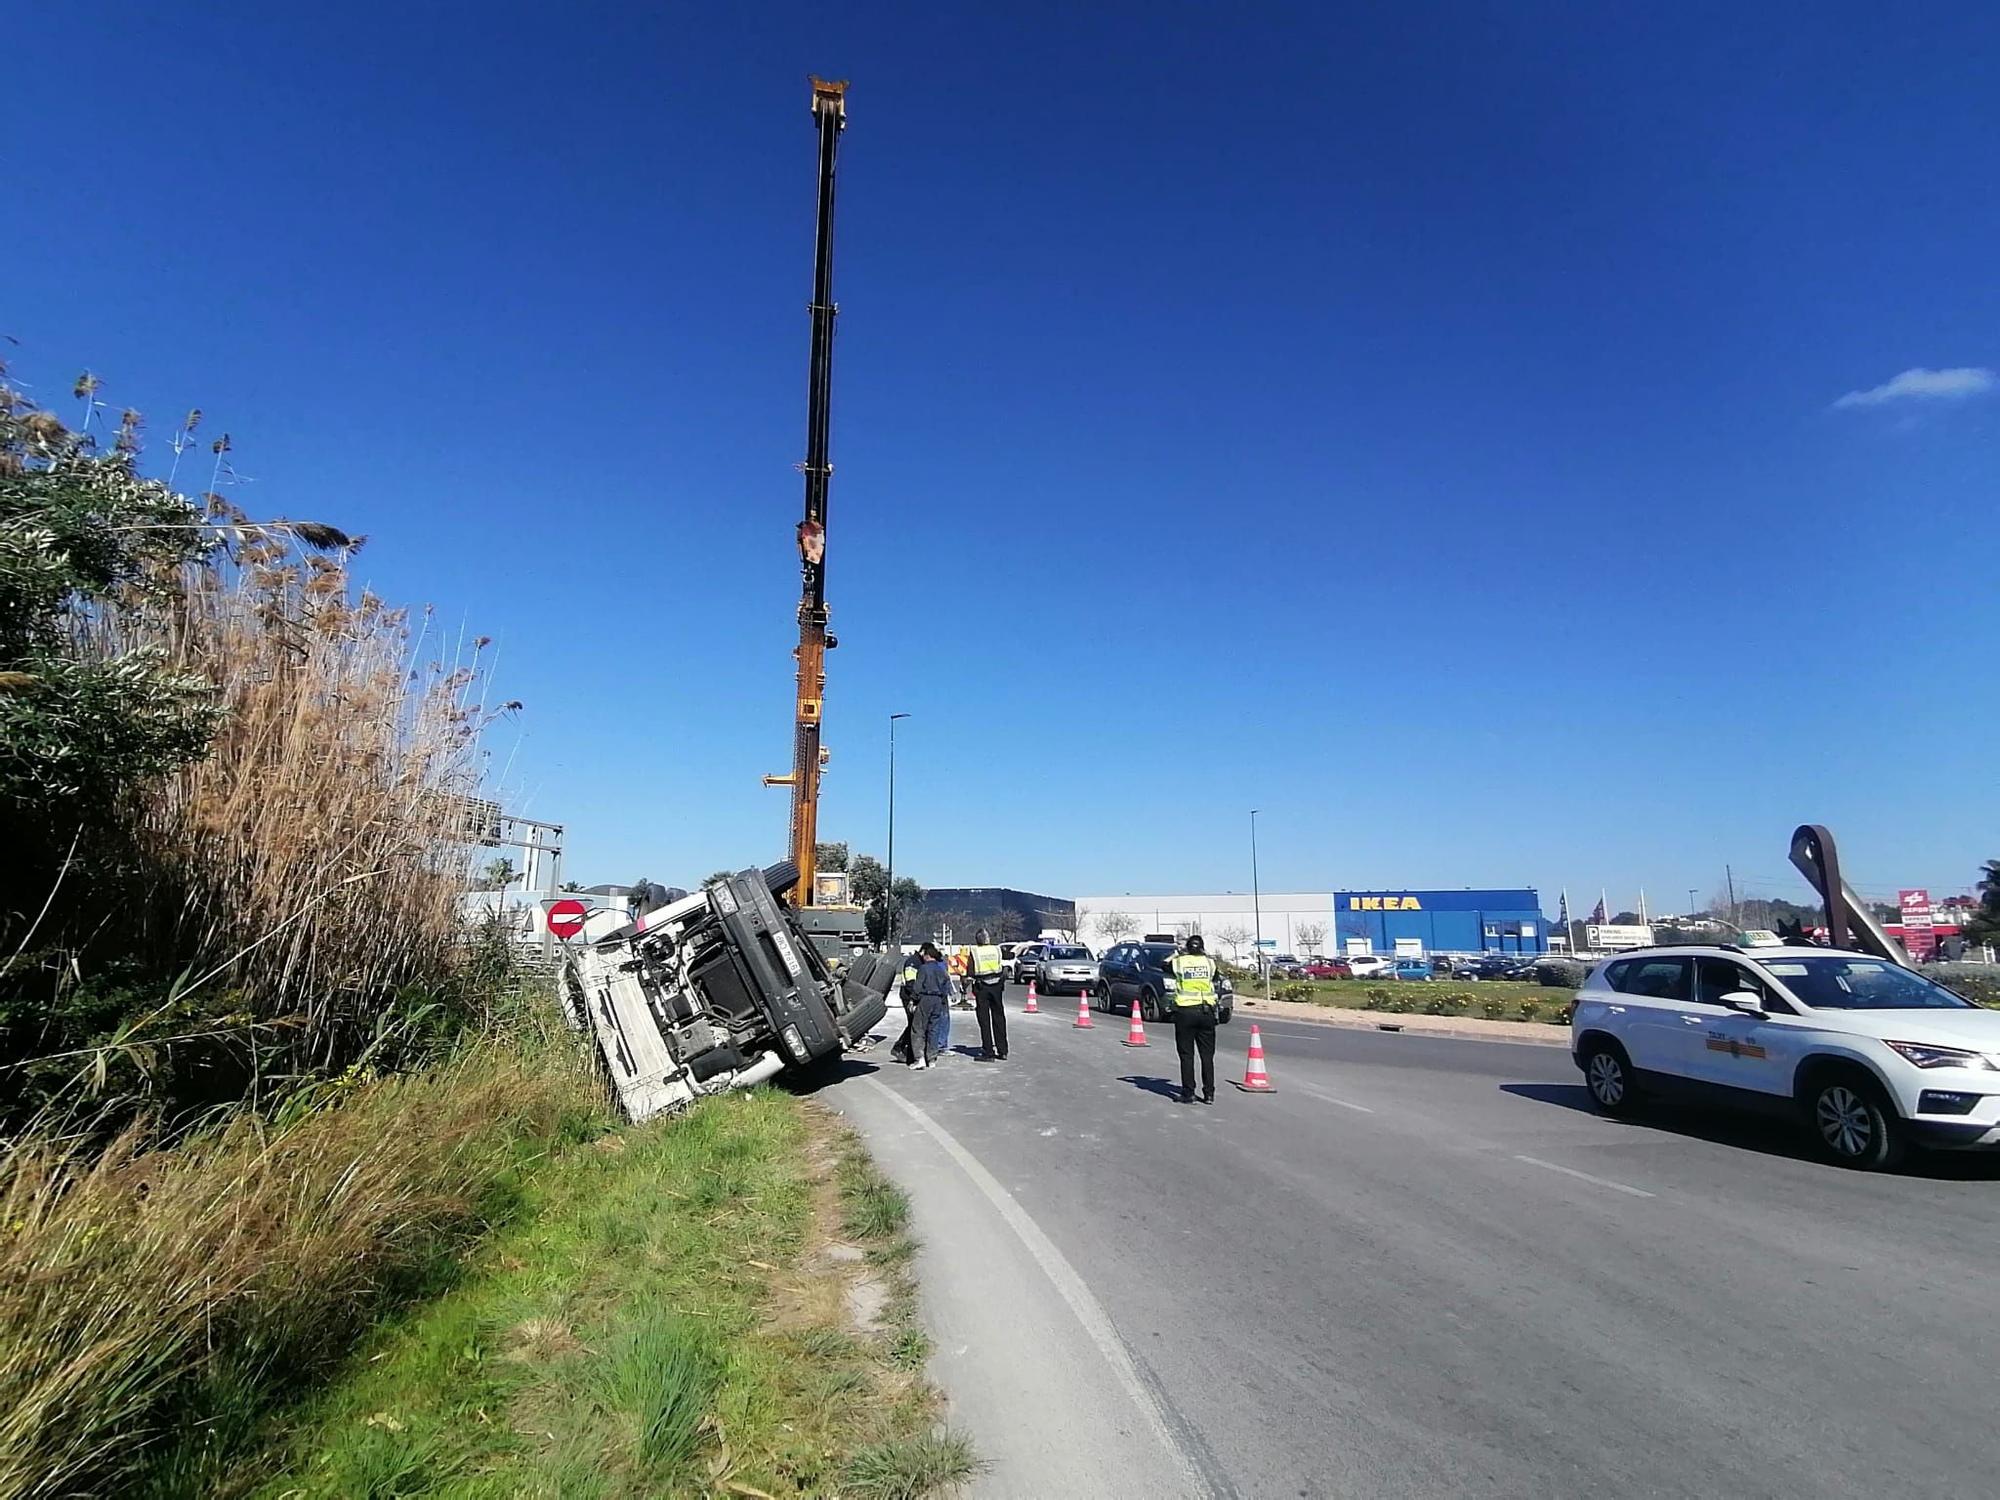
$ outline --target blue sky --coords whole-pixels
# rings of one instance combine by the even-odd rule
[[[1008,883],[1046,891],[1247,887],[1247,809],[1258,806],[1267,888],[1532,885],[1672,906],[1719,886],[1725,861],[1783,892],[1790,827],[1826,821],[1863,884],[1963,887],[1996,836],[1993,547],[2000,397],[1976,372],[2000,366],[1999,9],[1969,6],[1635,6],[945,7],[119,5],[41,9],[32,65],[9,70],[13,160],[0,317],[15,371],[59,410],[84,366],[162,429],[190,404],[232,433],[251,511],[321,518],[371,536],[360,569],[378,590],[498,639],[496,694],[528,705],[493,745],[511,804],[571,826],[573,874],[682,881],[782,852],[785,798],[757,780],[788,765],[814,162],[806,74],[852,79],[841,179],[830,587],[834,618],[824,832],[880,851],[887,714],[901,709],[897,863],[929,884]]]

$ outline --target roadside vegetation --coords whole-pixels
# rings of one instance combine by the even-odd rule
[[[709,1100],[681,1120],[571,1144],[525,1180],[518,1220],[486,1240],[450,1290],[378,1334],[276,1449],[210,1492],[268,1496],[418,1494],[606,1496],[830,1494],[889,1497],[927,1495],[973,1470],[964,1441],[935,1429],[935,1397],[920,1373],[925,1344],[904,1277],[911,1253],[901,1194],[875,1176],[832,1115],[785,1094],[761,1092]]]
[[[231,443],[189,412],[148,476],[137,412],[109,427],[96,377],[79,379],[74,426],[9,389],[0,370],[0,894],[0,1500],[92,1494],[925,1494],[970,1470],[964,1443],[937,1431],[909,1294],[900,1203],[808,1102],[777,1094],[719,1101],[683,1120],[621,1130],[584,1055],[497,935],[466,932],[459,913],[483,772],[481,731],[519,704],[489,704],[478,665],[485,641],[449,636],[349,583],[358,540],[325,523],[249,517],[229,501]],[[870,1318],[848,1317],[846,1288],[873,1285]],[[862,1221],[839,1230],[844,1190]]]
[[[1457,981],[1388,981],[1366,979],[1282,982],[1273,988],[1273,997],[1334,1008],[1379,1011],[1392,1014],[1420,1014],[1474,1017],[1507,1021],[1535,1021],[1566,1024],[1575,996],[1574,989],[1513,980]],[[1241,989],[1238,994],[1255,1000],[1255,992]]]

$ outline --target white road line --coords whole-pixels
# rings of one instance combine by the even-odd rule
[[[862,1080],[914,1119],[954,1160],[1015,1233],[1071,1309],[1162,1446],[1187,1477],[1189,1494],[1213,1494],[1176,1434],[1165,1410],[1141,1377],[1131,1355],[1107,1313],[1075,1269],[1006,1188],[946,1130],[897,1091],[871,1078]]]
[[[1655,1194],[1618,1182],[1598,1177],[1567,1167],[1529,1156],[1517,1154],[1514,1159],[1606,1188],[1640,1198],[1654,1198]]]
[[[1337,1097],[1311,1084],[1290,1079],[1285,1086],[1299,1089],[1323,1101],[1351,1111],[1367,1114],[1376,1112],[1372,1109]]]

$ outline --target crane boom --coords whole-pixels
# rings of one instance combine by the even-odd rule
[[[831,377],[836,306],[832,294],[832,254],[837,146],[844,124],[846,83],[812,79],[812,110],[818,137],[818,182],[808,401],[807,451],[804,463],[804,518],[797,531],[802,570],[797,665],[794,760],[791,776],[791,857],[800,874],[792,895],[795,906],[810,906],[813,899],[819,790],[823,756],[821,731],[826,652],[838,644],[827,628],[829,615],[825,592],[825,562],[829,483],[832,470],[829,454]]]

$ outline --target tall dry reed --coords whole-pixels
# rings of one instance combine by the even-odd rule
[[[457,897],[464,888],[468,805],[480,782],[479,734],[491,715],[480,701],[479,641],[449,642],[366,591],[351,597],[345,546],[328,555],[299,548],[291,528],[253,526],[211,496],[210,511],[227,543],[212,562],[185,569],[166,603],[109,609],[80,623],[91,645],[109,655],[146,647],[164,651],[172,667],[214,682],[222,714],[208,753],[136,796],[130,832],[144,886],[133,944],[182,976],[157,1014],[118,1038],[120,1053],[146,1063],[145,1049],[190,1045],[161,1039],[192,1030],[198,1044],[230,1043],[262,1083],[286,1082],[342,1066],[366,1049],[399,1004],[464,996],[450,981],[465,939]]]

